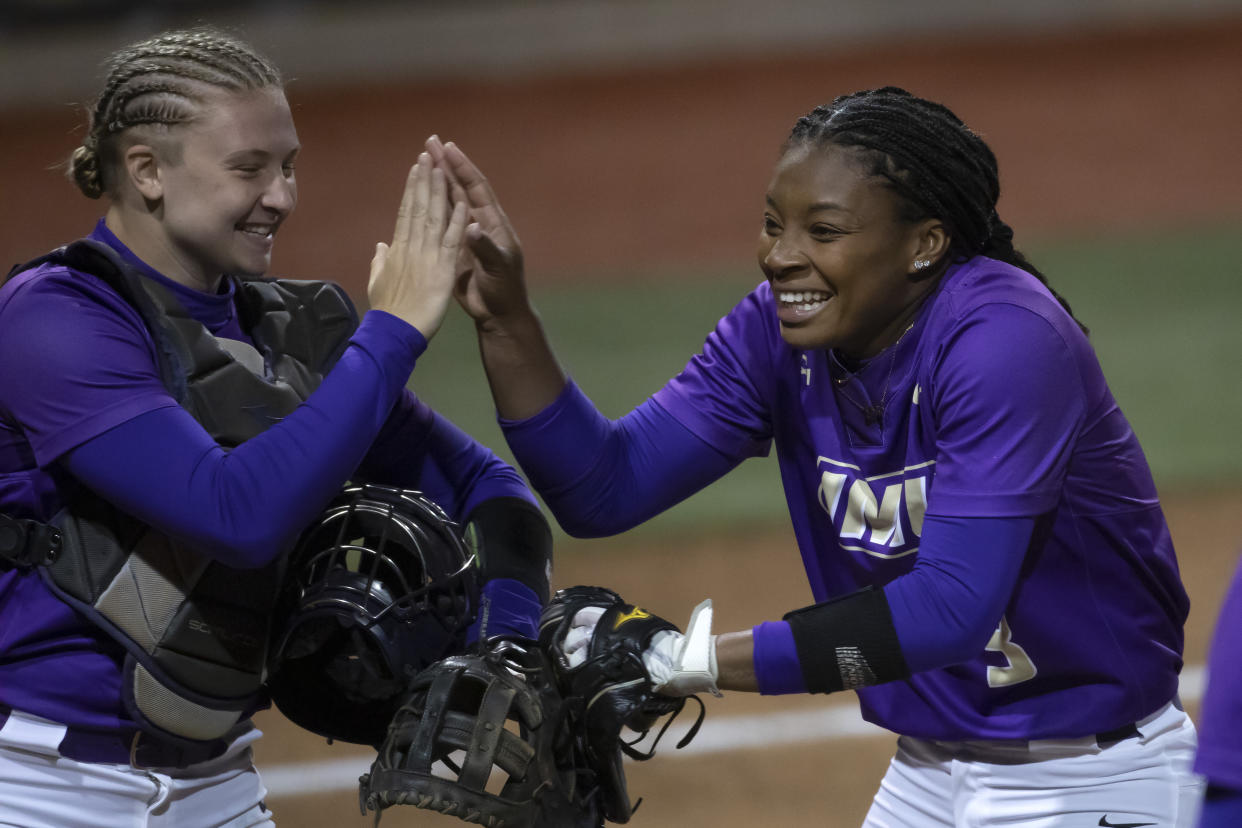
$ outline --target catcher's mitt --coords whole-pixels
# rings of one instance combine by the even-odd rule
[[[377,824],[383,809],[399,803],[436,811],[491,828],[599,828],[603,823],[592,802],[579,788],[573,741],[544,655],[532,642],[493,638],[478,655],[453,655],[425,669],[413,679],[405,702],[396,713],[370,772],[360,777],[360,803],[363,814],[375,809]]]
[[[631,807],[622,762],[622,753],[636,760],[650,759],[654,753],[655,743],[644,753],[634,748],[663,716],[672,714],[656,737],[656,742],[687,700],[655,693],[642,656],[656,635],[666,630],[680,632],[674,624],[624,601],[617,593],[602,587],[578,586],[557,591],[541,617],[540,646],[548,653],[578,741],[581,760],[593,776],[604,817],[613,822],[627,823],[637,803]],[[577,614],[584,609],[602,610],[584,655],[580,653],[571,658],[564,646]],[[695,736],[705,714],[700,700],[699,718],[676,747],[683,747]],[[639,734],[628,743],[620,736],[623,726]]]

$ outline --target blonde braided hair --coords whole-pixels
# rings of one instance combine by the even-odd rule
[[[107,78],[103,90],[90,109],[87,136],[69,158],[68,175],[88,198],[98,198],[109,188],[109,163],[114,160],[117,136],[130,128],[143,125],[173,126],[194,120],[207,87],[238,93],[283,86],[278,68],[249,45],[212,27],[165,32],[116,51],[106,60]]]

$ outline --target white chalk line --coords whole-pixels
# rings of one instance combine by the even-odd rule
[[[892,732],[863,721],[856,704],[831,707],[815,712],[798,711],[708,719],[695,739],[682,750],[669,750],[688,730],[695,711],[689,706],[664,736],[661,745],[660,760],[668,760],[775,745],[892,736]],[[371,759],[366,756],[353,756],[341,759],[274,765],[259,768],[270,796],[283,797],[357,789],[359,776],[369,770]],[[1180,696],[1183,702],[1194,703],[1201,699],[1204,683],[1204,667],[1185,667],[1180,676]]]

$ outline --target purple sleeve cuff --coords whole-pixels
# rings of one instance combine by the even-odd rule
[[[758,682],[760,693],[764,695],[775,695],[807,692],[792,632],[787,621],[762,622],[752,628],[754,668]]]
[[[514,579],[504,578],[495,578],[486,582],[481,591],[479,613],[467,633],[467,643],[474,643],[482,637],[489,638],[497,636],[517,636],[533,640],[538,638],[539,622],[542,606],[534,591],[526,585]]]
[[[427,349],[428,343],[423,334],[414,327],[397,317],[384,311],[372,310],[366,312],[363,318],[365,324],[360,324],[351,339],[352,343],[365,350],[383,365],[385,357],[395,356],[401,359],[408,359],[411,353],[416,360]]]

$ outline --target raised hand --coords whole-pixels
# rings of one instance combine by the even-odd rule
[[[397,218],[392,244],[379,243],[371,264],[368,295],[372,308],[393,314],[417,328],[429,341],[441,325],[454,289],[456,266],[466,227],[467,205],[461,201],[453,205],[450,214],[447,177],[443,170],[435,168],[429,153],[423,152],[409,172]]]
[[[426,144],[437,170],[445,170],[455,212],[465,204],[470,216],[463,247],[471,260],[459,266],[454,296],[476,323],[481,355],[499,415],[508,419],[523,419],[537,413],[556,399],[567,382],[527,296],[523,270],[523,256],[519,240],[488,182],[476,166],[452,141],[444,145],[434,135]]]
[[[447,173],[454,207],[464,203],[469,208],[470,222],[466,229],[465,244],[475,260],[465,267],[461,267],[455,295],[461,305],[477,324],[484,325],[501,318],[531,314],[525,287],[522,249],[516,233],[485,176],[453,141],[446,144],[433,135],[427,142],[427,149],[438,169],[442,169]]]

